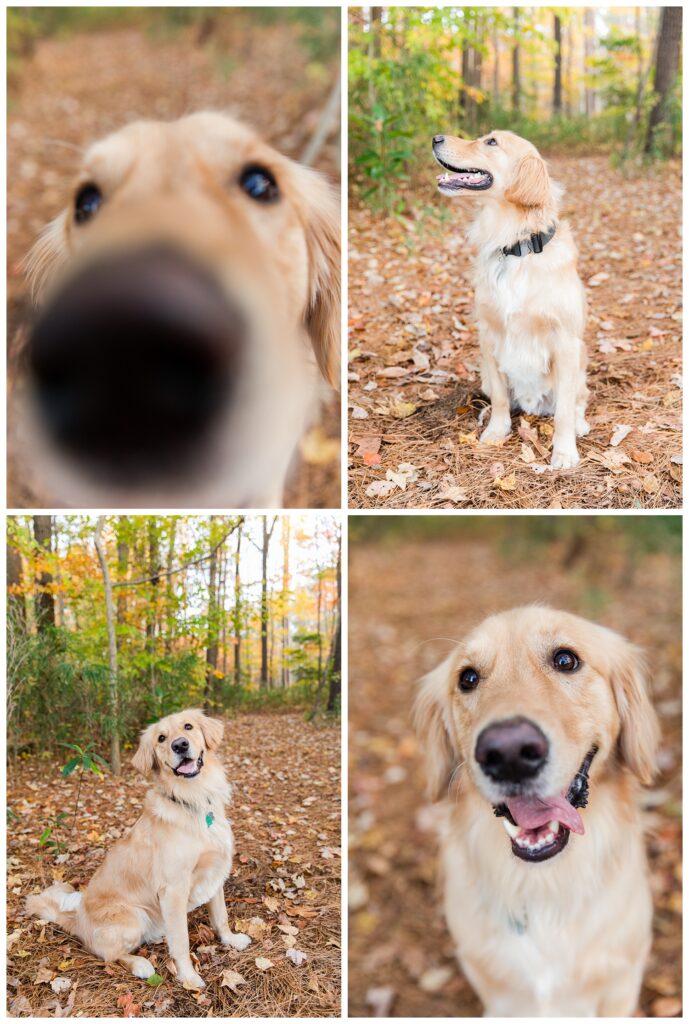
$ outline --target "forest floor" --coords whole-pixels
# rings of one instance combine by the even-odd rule
[[[472,199],[447,200],[436,193],[434,169],[429,163],[427,184],[411,189],[407,213],[399,220],[350,203],[349,272],[350,507],[362,508],[675,508],[681,506],[681,208],[681,165],[677,160],[624,176],[605,155],[558,156],[548,161],[553,177],[566,187],[562,216],[570,221],[580,254],[579,267],[589,303],[587,330],[590,435],[579,442],[581,461],[576,470],[547,471],[552,441],[552,418],[515,417],[512,436],[500,446],[479,446],[479,415],[488,402],[480,393],[479,352],[473,313],[472,254],[463,237],[471,215]]]
[[[513,559],[473,534],[462,540],[396,540],[350,543],[349,690],[349,865],[349,1008],[351,1016],[448,1017],[481,1016],[480,1003],[457,967],[452,943],[441,914],[434,828],[436,817],[424,794],[424,770],[409,716],[417,679],[444,659],[450,646],[441,639],[459,636],[488,613],[519,603],[544,601],[604,622],[640,643],[652,656],[654,703],[662,722],[661,774],[653,787],[644,791],[645,820],[655,906],[653,947],[644,982],[639,1016],[677,1016],[681,1014],[682,913],[681,909],[681,570],[675,559],[655,554],[633,564],[618,564],[604,551],[596,551],[587,575],[579,562],[563,570],[563,550],[554,547],[529,561]]]
[[[35,54],[23,62],[10,82],[8,112],[8,336],[15,339],[30,317],[30,303],[21,263],[44,225],[60,211],[71,184],[82,149],[88,144],[138,118],[171,119],[202,109],[224,110],[254,126],[272,145],[298,160],[316,127],[330,88],[330,75],[304,51],[296,26],[262,24],[232,32],[226,19],[218,19],[220,26],[203,44],[198,41],[198,25],[159,36],[133,28],[94,31],[38,41]],[[340,507],[339,447],[340,425],[339,402],[332,396],[323,408],[322,423],[309,434],[288,486],[287,507]],[[314,166],[338,184],[340,175],[339,132],[336,128],[321,151]],[[26,504],[19,473],[11,473],[9,505],[19,507]]]
[[[150,1017],[326,1017],[340,1014],[341,887],[340,882],[340,726],[308,726],[300,715],[290,714],[244,714],[227,722],[223,757],[234,792],[230,813],[236,845],[233,873],[225,888],[231,928],[250,933],[254,942],[244,953],[225,949],[214,939],[204,907],[189,916],[192,956],[207,986],[200,994],[186,990],[174,980],[165,943],[150,946],[146,952],[164,981],[155,988],[131,976],[123,966],[104,964],[58,928],[29,919],[24,912],[24,897],[59,879],[83,887],[102,861],[107,848],[131,826],[139,815],[147,785],[126,760],[122,777],[84,780],[77,830],[66,834],[67,849],[59,864],[37,845],[47,819],[61,811],[71,812],[77,780],[60,776],[60,762],[51,756],[26,758],[9,771],[8,804],[13,814],[9,826],[8,877],[8,960],[9,1010],[11,1016]],[[307,955],[300,967],[285,956],[291,946]]]

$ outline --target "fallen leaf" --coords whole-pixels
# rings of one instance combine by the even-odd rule
[[[528,445],[523,443],[521,446],[520,456],[523,461],[528,464],[535,462],[536,456],[532,449]]]
[[[395,990],[390,986],[370,987],[366,993],[365,1001],[367,1006],[371,1007],[374,1017],[388,1017],[395,997]]]
[[[68,991],[72,984],[71,979],[63,977],[55,977],[50,983],[51,989],[57,994]]]
[[[680,1016],[682,1009],[682,1000],[677,997],[661,997],[654,1000],[651,1007],[652,1013],[654,1017],[671,1017]]]
[[[295,948],[291,948],[286,951],[286,958],[298,967],[307,961],[308,957],[306,953]]]
[[[494,478],[494,483],[501,491],[512,491],[516,490],[517,484],[516,477],[516,473],[514,472],[505,477],[498,477]]]
[[[391,404],[388,411],[391,416],[398,419],[403,419],[409,417],[415,412],[417,408],[416,404],[402,401],[396,401]]]
[[[381,481],[374,481],[366,487],[365,493],[367,497],[385,497],[391,493],[395,488],[395,483],[389,480]]]
[[[386,479],[392,482],[403,491],[406,490],[407,484],[417,482],[419,474],[417,467],[410,463],[400,463],[396,472],[392,470],[388,470],[386,474]]]
[[[653,460],[653,454],[639,450],[632,449],[630,453],[633,460],[640,464],[650,464]]]
[[[301,454],[306,464],[321,466],[339,460],[340,454],[340,439],[328,437],[323,428],[319,426],[313,428],[303,437],[300,446]]]
[[[599,272],[599,273],[590,278],[587,282],[589,287],[597,287],[609,279],[610,275],[605,272]]]
[[[627,436],[631,432],[632,428],[630,425],[622,424],[616,426],[611,436],[609,443],[612,447],[617,447]]]
[[[438,992],[454,977],[456,973],[454,969],[448,966],[441,966],[427,969],[420,978],[418,983],[420,988],[424,991],[430,993],[434,993]]]
[[[127,1018],[138,1017],[141,1011],[141,1005],[134,1003],[134,998],[131,992],[128,992],[118,997],[117,1004],[123,1011],[123,1016]]]
[[[256,966],[262,971],[268,970],[274,966],[273,962],[267,958],[263,957],[256,957],[255,962]]]
[[[643,478],[642,485],[645,492],[649,494],[655,494],[658,490],[660,486],[660,482],[654,474],[650,473]]]
[[[229,987],[234,993],[238,993],[238,986],[242,985],[247,983],[245,978],[239,973],[229,968],[224,970],[223,971],[221,977],[221,987]]]
[[[355,405],[351,407],[351,417],[354,419],[365,419],[369,417],[369,413],[364,408]]]

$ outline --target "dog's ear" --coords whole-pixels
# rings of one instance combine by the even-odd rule
[[[510,202],[522,207],[529,208],[542,207],[548,202],[551,193],[550,182],[545,162],[538,154],[530,154],[523,157],[518,161],[513,178],[505,192],[505,198]]]
[[[414,723],[424,752],[427,781],[427,793],[432,800],[438,800],[446,793],[459,763],[459,756],[449,715],[449,679],[453,669],[454,659],[452,655],[421,680],[413,711]]]
[[[209,751],[215,750],[220,744],[222,740],[224,729],[224,725],[220,720],[206,717],[205,715],[201,715],[199,719],[199,726],[202,732],[206,746]]]
[[[145,775],[149,775],[152,771],[157,770],[158,766],[157,760],[155,754],[155,747],[154,734],[158,723],[154,723],[142,732],[138,748],[132,759],[132,763],[136,770]]]
[[[658,719],[647,690],[647,673],[645,660],[641,649],[615,634],[614,652],[610,672],[613,692],[621,725],[618,743],[621,760],[644,784],[651,783],[656,771],[656,757],[660,736]]]
[[[303,196],[305,200],[304,226],[309,260],[309,295],[305,318],[305,323],[321,374],[334,389],[339,390],[341,325],[341,275],[340,206],[334,190],[318,173],[300,168],[300,175],[306,175]]]

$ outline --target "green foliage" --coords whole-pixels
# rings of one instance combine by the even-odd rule
[[[46,826],[39,837],[38,842],[41,849],[52,855],[58,855],[66,850],[67,844],[61,837],[61,830],[65,825],[68,815],[64,812],[58,812],[57,814],[45,819]]]
[[[76,755],[71,758],[63,767],[61,771],[64,777],[70,776],[74,771],[78,769],[83,772],[90,772],[98,776],[103,775],[103,768],[108,769],[109,765],[95,750],[95,743],[91,742],[84,748],[77,744],[65,743],[61,745],[76,752]]]
[[[277,688],[264,690],[243,686],[238,686],[228,683],[223,692],[223,698],[224,707],[232,712],[280,711],[285,710],[305,709],[311,706],[315,697],[316,689],[316,682],[312,679],[304,679],[285,688]]]

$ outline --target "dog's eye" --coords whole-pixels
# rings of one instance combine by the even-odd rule
[[[474,669],[470,667],[463,670],[462,671],[459,676],[459,689],[463,692],[472,692],[477,686],[480,678],[478,672]]]
[[[158,742],[161,743],[165,740],[165,735],[161,734],[158,738]]]
[[[279,198],[279,190],[274,177],[268,169],[255,165],[248,165],[241,173],[239,184],[243,191],[254,200],[261,202],[273,202]]]
[[[191,730],[193,729],[193,725],[189,723],[188,723],[184,725],[184,729],[187,730]]]
[[[565,649],[558,649],[553,656],[553,664],[555,669],[560,672],[573,672],[579,667],[580,663],[578,658],[571,650]]]
[[[484,140],[484,144],[493,146],[498,144],[496,139],[492,137],[487,138],[489,139]]]
[[[94,185],[89,183],[82,186],[77,193],[75,200],[75,220],[77,224],[81,224],[85,223],[93,217],[103,202],[103,197],[101,191]]]

